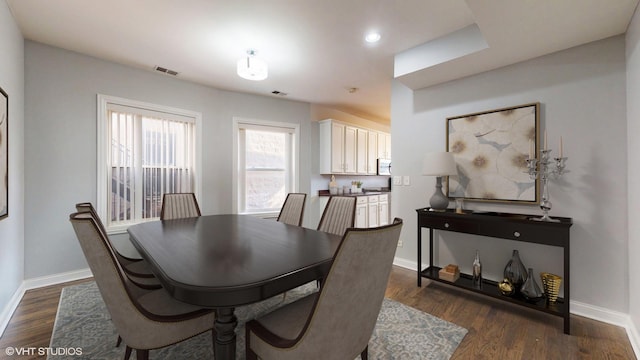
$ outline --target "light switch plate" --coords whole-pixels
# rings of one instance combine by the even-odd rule
[[[410,186],[410,176],[403,176],[403,185],[406,186]]]
[[[400,186],[402,185],[402,177],[400,176],[393,176],[393,185]]]

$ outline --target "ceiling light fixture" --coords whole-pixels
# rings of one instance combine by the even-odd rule
[[[381,39],[381,35],[379,33],[375,32],[370,32],[372,33],[368,33],[365,37],[365,41],[369,43],[373,43],[377,42]]]
[[[266,63],[261,59],[256,56],[256,51],[252,49],[249,49],[246,56],[238,60],[237,65],[237,74],[241,77],[245,79],[257,81],[263,80],[267,78],[268,74],[268,67]]]

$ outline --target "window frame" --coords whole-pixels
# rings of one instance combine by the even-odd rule
[[[240,182],[245,180],[240,167],[241,163],[240,156],[240,133],[241,129],[253,128],[254,129],[264,130],[267,128],[284,129],[291,133],[293,137],[289,157],[290,164],[293,168],[290,175],[290,180],[291,188],[288,192],[297,192],[299,188],[299,171],[300,129],[300,125],[295,123],[282,122],[234,117],[233,120],[233,159],[232,194],[233,198],[232,205],[232,211],[236,214],[246,214],[264,218],[276,218],[280,210],[275,211],[261,212],[241,212],[242,206],[242,200],[240,196],[244,186],[244,182],[240,186]]]
[[[202,153],[201,144],[202,113],[173,107],[101,94],[97,94],[97,152],[96,171],[97,191],[96,210],[101,218],[106,220],[108,216],[108,205],[110,194],[110,181],[108,169],[109,165],[110,142],[107,138],[110,133],[108,111],[109,106],[139,109],[143,113],[163,113],[167,119],[179,117],[193,119],[194,125],[194,143],[195,155],[193,174],[193,191],[199,199],[201,192]],[[126,233],[127,228],[132,225],[152,220],[135,220],[122,225],[111,225],[109,221],[105,221],[105,226],[109,235]]]

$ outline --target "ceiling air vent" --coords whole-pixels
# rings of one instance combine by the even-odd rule
[[[289,94],[276,90],[275,90],[271,92],[272,94],[282,96],[286,96]]]
[[[174,76],[178,75],[178,72],[176,71],[165,68],[164,67],[156,66],[155,69],[157,71],[168,74]]]

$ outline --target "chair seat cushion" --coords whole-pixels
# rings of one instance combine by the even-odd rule
[[[256,320],[272,333],[286,339],[295,339],[301,332],[312,310],[317,297],[318,293],[314,293],[278,309]]]
[[[153,315],[160,317],[173,317],[188,318],[197,315],[202,315],[202,312],[208,310],[176,300],[164,289],[150,291],[150,292],[137,298],[136,300],[141,307]]]

